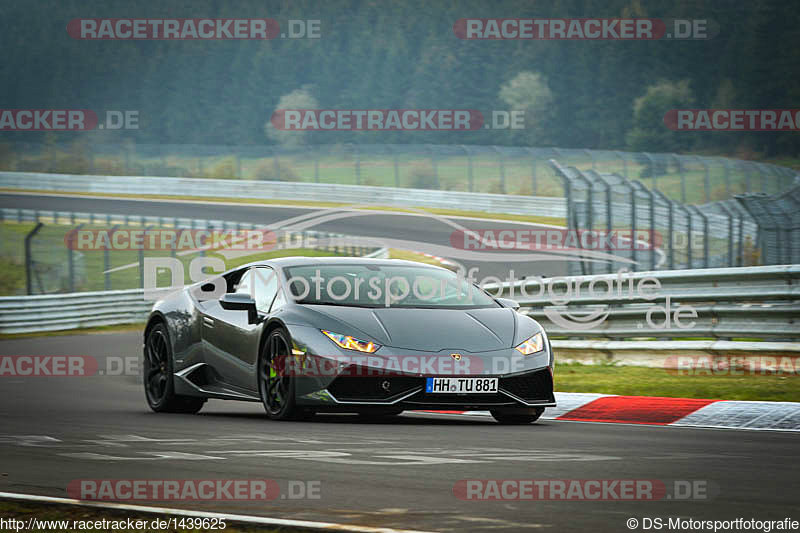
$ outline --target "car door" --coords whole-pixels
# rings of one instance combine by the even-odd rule
[[[260,322],[255,324],[248,323],[248,314],[243,311],[223,309],[218,300],[211,300],[203,307],[203,345],[206,362],[212,365],[220,376],[225,385],[251,393],[257,392],[255,372],[258,356],[261,325],[270,308],[277,292],[277,279],[275,271],[271,267],[261,266],[250,268],[243,273],[231,292],[248,294],[255,300]]]

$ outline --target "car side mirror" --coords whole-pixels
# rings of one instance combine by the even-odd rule
[[[516,301],[511,299],[503,298],[496,298],[496,301],[503,307],[512,309],[517,312],[520,308],[520,304]]]
[[[248,324],[254,324],[258,322],[258,318],[256,304],[255,300],[251,298],[249,294],[235,293],[227,293],[219,300],[222,308],[227,310],[242,311],[248,311]]]

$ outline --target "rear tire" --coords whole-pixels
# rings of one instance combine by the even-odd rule
[[[539,419],[544,412],[544,408],[538,407],[540,408],[499,410],[491,410],[490,412],[498,423],[510,425],[520,425],[529,424]]]
[[[146,337],[144,350],[143,383],[147,402],[150,408],[156,412],[194,414],[200,411],[206,400],[205,398],[175,395],[174,391],[172,350],[166,328],[163,323],[158,323],[150,328]]]

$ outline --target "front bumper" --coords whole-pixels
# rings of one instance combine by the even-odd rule
[[[412,410],[480,410],[515,407],[551,407],[556,405],[553,389],[552,373],[548,368],[511,375],[499,376],[498,394],[431,394],[425,392],[425,377],[397,375],[392,376],[364,377],[341,376],[335,379],[326,389],[309,394],[304,398],[321,407],[336,410],[356,409],[366,407],[387,407]]]
[[[291,332],[295,350],[301,362],[297,366],[312,369],[310,375],[296,376],[297,404],[321,411],[345,411],[376,407],[389,407],[393,409],[466,410],[481,410],[497,408],[515,408],[550,407],[556,405],[553,389],[553,357],[549,342],[542,352],[525,356],[512,348],[480,353],[460,352],[464,355],[461,363],[469,363],[467,371],[453,367],[450,353],[456,350],[443,350],[436,352],[415,352],[384,346],[373,354],[355,354],[348,350],[334,349],[330,341],[317,330],[305,327],[293,327]],[[468,377],[497,377],[499,381],[498,394],[430,394],[425,392],[426,378],[441,376]],[[325,367],[335,371],[314,375],[314,370]],[[425,364],[431,362],[435,370],[431,371]],[[319,360],[330,364],[319,364]]]

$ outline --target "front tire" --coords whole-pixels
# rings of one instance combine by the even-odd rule
[[[163,323],[158,323],[150,328],[146,337],[144,351],[143,382],[147,403],[154,412],[180,413],[193,414],[198,412],[206,402],[205,398],[178,395],[174,393],[172,352],[166,327]]]
[[[258,382],[259,394],[268,417],[274,420],[298,420],[306,418],[313,414],[304,411],[297,407],[295,395],[295,381],[287,370],[288,365],[286,364],[291,356],[291,343],[288,333],[283,328],[270,331],[259,356],[258,369]]]
[[[544,412],[544,408],[540,407],[536,408],[531,408],[500,410],[490,410],[491,414],[498,423],[511,425],[520,425],[529,424],[539,419]]]

